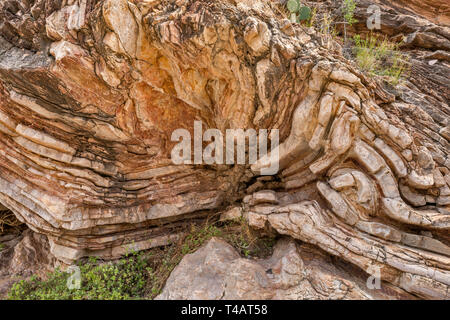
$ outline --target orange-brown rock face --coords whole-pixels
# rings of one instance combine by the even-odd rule
[[[449,120],[448,85],[440,76],[435,83],[424,77],[420,86],[410,83],[389,90],[359,72],[342,56],[336,44],[325,47],[320,33],[288,21],[277,12],[274,1],[210,1],[72,0],[53,5],[51,0],[22,1],[8,0],[1,5],[0,52],[0,202],[34,230],[48,236],[51,252],[59,259],[68,263],[83,256],[96,255],[112,258],[124,253],[129,245],[142,249],[164,244],[183,231],[183,222],[202,218],[228,204],[243,200],[244,214],[253,228],[268,228],[318,246],[330,254],[339,256],[366,271],[371,267],[380,268],[382,280],[420,297],[448,298],[450,281],[449,214],[450,194]],[[194,121],[201,121],[204,128],[217,128],[223,132],[231,128],[280,130],[279,173],[271,177],[259,178],[264,159],[252,165],[176,165],[171,161],[172,131],[182,128],[194,133]],[[436,66],[437,70],[448,70],[448,62],[443,59]],[[30,25],[29,33],[22,37],[22,29]],[[429,95],[420,91],[430,85]],[[439,36],[448,40],[448,34],[441,32]]]
[[[390,1],[391,3],[400,7],[405,7],[412,10],[416,13],[433,22],[439,24],[450,25],[450,4],[445,0],[423,0],[419,1],[415,0],[411,1],[402,0],[394,2]]]

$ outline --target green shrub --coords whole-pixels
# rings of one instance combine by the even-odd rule
[[[391,84],[396,85],[407,74],[409,67],[409,61],[407,56],[398,50],[398,45],[390,42],[385,38],[381,39],[373,34],[370,34],[364,39],[357,35],[354,38],[355,45],[354,50],[355,58],[358,65],[362,70],[367,72],[372,75],[386,76]]]
[[[344,20],[344,40],[346,45],[347,43],[347,23],[350,27],[354,22],[355,24],[357,21],[354,17],[354,13],[356,6],[356,4],[354,0],[343,0],[343,4],[342,8]]]
[[[70,275],[58,269],[48,275],[48,280],[42,280],[35,276],[27,280],[22,280],[14,284],[9,293],[8,298],[12,300],[79,300],[83,299],[96,300],[121,300],[138,298],[143,295],[149,273],[146,262],[141,254],[131,253],[117,263],[113,264],[112,263],[98,264],[95,259],[90,259],[88,263],[79,266],[81,274],[81,284],[80,289],[69,289],[67,285],[67,281]]]
[[[357,22],[357,21],[354,17],[354,13],[356,8],[356,4],[354,0],[344,0],[343,3],[343,13],[345,22],[351,26],[352,24]]]

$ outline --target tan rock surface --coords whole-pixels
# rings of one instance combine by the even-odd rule
[[[273,255],[265,260],[251,260],[240,257],[233,247],[220,239],[214,238],[195,253],[185,256],[170,276],[163,291],[156,299],[199,300],[236,300],[243,299],[247,300],[276,299],[290,300],[311,299],[319,300],[334,299],[342,300],[349,299],[388,299],[394,297],[400,299],[409,299],[414,298],[402,290],[397,290],[387,284],[383,284],[380,290],[368,289],[363,273],[353,270],[341,262],[332,261],[329,256],[318,250],[306,245],[299,245],[294,241],[286,239],[280,240],[275,247]]]
[[[210,213],[246,198],[244,214],[255,228],[269,228],[314,245],[363,269],[379,266],[384,281],[423,298],[448,299],[450,280],[449,234],[450,224],[450,171],[448,54],[450,39],[445,17],[440,14],[429,22],[426,8],[431,2],[411,2],[407,11],[397,10],[388,1],[384,8],[391,8],[383,18],[383,33],[406,36],[413,64],[410,80],[393,89],[362,74],[341,54],[338,43],[327,46],[318,32],[290,22],[276,10],[277,1],[188,0],[174,1],[109,0],[31,1],[7,0],[0,3],[0,202],[33,230],[46,236],[53,255],[66,264],[90,254],[115,259],[131,245],[140,250],[167,243],[184,229],[185,221],[207,217]],[[181,127],[193,132],[194,120],[202,121],[204,128],[280,129],[280,173],[272,178],[259,179],[264,159],[251,166],[174,165],[170,158],[172,132]],[[414,12],[423,12],[423,18],[414,18]],[[430,66],[430,59],[439,60]]]

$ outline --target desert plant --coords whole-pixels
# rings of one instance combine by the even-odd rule
[[[378,39],[371,35],[364,39],[363,40],[359,34],[354,36],[355,49],[356,61],[358,65],[361,69],[370,73],[374,73],[377,67],[378,62],[380,57],[380,50],[378,50],[377,43]]]
[[[314,27],[315,22],[316,22],[317,13],[317,9],[315,6],[312,10],[311,15],[307,23],[307,26],[310,27]]]
[[[353,24],[357,22],[357,21],[354,17],[354,13],[356,8],[356,4],[355,0],[343,0],[342,9],[342,11],[344,19],[344,35],[345,43],[347,43],[347,25],[351,26]]]
[[[326,43],[321,45],[325,45],[329,50],[331,44],[331,40],[337,35],[336,27],[333,21],[332,15],[328,12],[324,12],[322,17],[320,25],[320,31],[324,36]]]
[[[393,85],[397,85],[402,79],[406,77],[409,71],[409,57],[400,52],[394,51],[392,58],[392,62],[390,67],[384,69],[384,75],[389,76],[389,82]]]
[[[354,40],[355,45],[354,50],[355,58],[358,65],[361,69],[373,75],[387,76],[391,84],[396,85],[404,77],[408,70],[409,65],[408,58],[406,55],[399,51],[397,44],[391,42],[385,37],[382,39],[372,33],[363,38],[359,35],[355,35]]]
[[[351,26],[352,24],[357,22],[357,21],[354,17],[354,13],[356,8],[356,4],[355,0],[343,0],[343,8],[344,20]]]
[[[308,21],[311,17],[311,8],[307,6],[302,6],[300,1],[298,0],[289,0],[286,5],[291,15],[291,18],[290,16],[292,22],[299,22],[297,23]]]

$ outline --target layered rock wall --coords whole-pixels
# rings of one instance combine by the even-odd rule
[[[196,1],[192,0],[170,1],[109,0],[105,1],[19,1],[7,0],[0,8],[0,201],[32,229],[48,237],[52,254],[67,263],[91,254],[113,259],[124,253],[130,244],[139,249],[165,244],[184,230],[184,222],[200,219],[230,203],[243,199],[246,216],[253,227],[273,230],[315,245],[365,270],[372,266],[381,267],[383,280],[421,297],[447,298],[450,281],[450,252],[448,231],[450,227],[450,172],[448,83],[445,78],[425,76],[393,88],[367,77],[343,56],[338,43],[328,41],[316,30],[292,23],[281,15],[276,1]],[[170,158],[172,132],[180,127],[193,133],[195,121],[202,121],[204,128],[217,128],[223,132],[230,128],[280,130],[280,172],[274,177],[259,177],[261,170],[267,163],[264,158],[252,166],[226,165],[174,165]],[[436,70],[448,70],[447,62],[439,62]],[[449,35],[442,31],[439,35],[449,41]],[[435,89],[424,94],[425,85]]]

